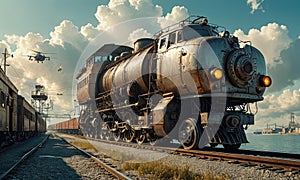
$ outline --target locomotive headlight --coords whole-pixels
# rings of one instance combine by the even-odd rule
[[[211,73],[211,75],[214,79],[219,80],[223,77],[223,71],[222,70],[218,68],[213,68],[215,69],[212,69],[210,73]]]
[[[269,76],[261,75],[259,79],[259,84],[263,87],[268,87],[272,84],[272,80]]]

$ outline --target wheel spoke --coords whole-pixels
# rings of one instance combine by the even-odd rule
[[[105,139],[105,135],[106,136],[104,131],[102,130],[101,129],[100,135],[100,139],[103,139],[101,140]]]
[[[156,144],[157,140],[157,138],[156,138],[151,139],[150,137],[150,142],[149,142],[151,146],[154,146]]]
[[[111,140],[111,132],[107,131],[105,135],[105,139],[107,140]]]
[[[113,137],[116,142],[118,142],[120,140],[121,136],[121,132],[117,130],[117,131],[113,133]]]
[[[145,134],[141,132],[140,132],[136,139],[137,143],[140,145],[144,143],[146,138]]]
[[[128,129],[130,130],[126,130],[125,133],[124,138],[126,142],[132,142],[135,136],[135,130],[133,129]]]
[[[200,130],[199,125],[198,125],[196,120],[194,119],[186,119],[181,125],[179,131],[179,141],[184,148],[185,149],[193,149],[197,147],[200,139]]]

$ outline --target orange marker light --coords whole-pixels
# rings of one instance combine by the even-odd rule
[[[260,79],[260,85],[264,87],[269,87],[272,83],[272,81],[270,77],[268,76],[261,76]]]

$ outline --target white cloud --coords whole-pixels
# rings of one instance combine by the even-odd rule
[[[58,91],[63,90],[71,92],[71,83],[70,79],[72,79],[76,61],[78,60],[80,54],[79,50],[70,44],[63,42],[64,46],[53,44],[51,40],[44,39],[39,33],[35,34],[30,32],[23,36],[11,35],[6,35],[6,41],[3,41],[4,43],[17,48],[12,53],[14,54],[14,58],[9,58],[7,62],[11,65],[7,69],[7,74],[17,87],[21,95],[25,96],[28,101],[30,102],[31,91],[33,90],[36,84],[41,84],[45,86],[47,90],[56,90]],[[49,95],[55,100],[54,109],[59,113],[63,109],[72,109],[72,93],[64,93],[64,95],[60,97],[55,97],[56,91]],[[34,61],[29,61],[27,55],[35,55],[31,50],[35,50],[47,53],[56,53],[54,54],[49,54],[50,60],[43,63],[38,63]],[[64,69],[61,73],[57,72],[57,67],[62,65]],[[61,40],[67,39],[61,33]],[[83,43],[81,46],[85,46]]]
[[[266,94],[264,101],[259,103],[260,111],[260,115],[263,116],[278,116],[278,114],[281,114],[286,112],[299,111],[298,108],[300,105],[300,89],[293,90],[287,89],[280,94],[278,95],[273,94],[267,95]]]
[[[299,49],[300,47],[300,40],[296,40],[291,43],[290,43],[288,48],[281,51],[280,54],[280,63],[275,64],[275,66],[269,66],[268,69],[268,74],[270,74],[273,80],[272,86],[268,89],[273,92],[279,91],[287,87],[291,87],[296,85],[300,83],[296,81],[300,79],[300,73],[299,69],[300,63],[299,59],[300,53]],[[297,88],[300,86],[296,87]]]
[[[158,22],[159,22],[162,28],[169,26],[178,22],[182,20],[183,20],[189,16],[188,14],[188,10],[185,7],[181,6],[176,6],[172,9],[171,13],[166,13],[168,14],[164,17],[160,17],[158,18]]]
[[[298,39],[300,39],[300,36],[298,36]]]
[[[278,125],[282,125],[287,126],[290,119],[289,118],[291,112],[293,112],[300,115],[300,111],[298,107],[300,106],[300,89],[293,90],[289,89],[286,89],[278,95],[276,94],[272,94],[266,95],[264,101],[258,103],[259,111],[255,118],[256,119],[255,126],[256,127],[265,128],[267,123],[275,123]]]
[[[264,10],[262,6],[260,5],[265,1],[263,0],[247,0],[247,4],[249,4],[250,5],[252,10],[251,11],[252,15],[256,10],[262,10],[260,11],[264,12]]]
[[[140,38],[151,38],[152,36],[151,34],[147,32],[148,31],[142,28],[139,28],[133,31],[133,32],[129,34],[128,40],[132,42],[133,42]]]
[[[147,23],[150,26],[143,29],[147,29],[150,33],[149,27],[153,25],[153,29],[157,29],[157,26],[164,27],[175,23],[188,17],[188,11],[185,7],[181,6],[175,6],[170,13],[167,13],[166,16],[162,16],[162,7],[152,4],[152,0],[112,0],[106,5],[102,5],[98,6],[95,16],[98,20],[99,24],[95,27],[91,24],[81,27],[81,32],[90,42],[94,39],[97,34],[104,31],[111,31],[110,27],[111,28],[115,28],[117,24],[127,23],[132,25],[131,21],[135,21],[138,19],[144,19],[145,22],[141,23],[143,24]],[[138,25],[134,25],[135,27]],[[130,27],[127,28],[130,29]],[[123,34],[126,35],[126,33]]]
[[[66,98],[63,98],[63,96],[56,96],[55,94],[63,92],[64,89],[62,89],[63,87],[57,83],[57,81],[52,81],[54,80],[47,78],[49,77],[39,77],[38,79],[37,77],[36,83],[39,84],[44,85],[44,86],[48,93],[49,97],[53,102],[56,107],[56,108],[54,109],[58,109],[57,106],[60,109],[69,110],[73,108],[72,105],[72,103],[66,103]],[[67,99],[67,101],[72,101],[69,99]]]
[[[287,110],[295,107],[299,107],[300,103],[300,89],[291,91],[291,90],[287,89],[289,90],[284,90],[282,94],[278,97],[277,101],[280,105],[283,110]]]
[[[284,49],[288,48],[290,43],[292,42],[288,35],[288,30],[286,26],[277,24],[278,23],[269,23],[268,25],[264,26],[261,27],[260,30],[256,29],[250,29],[247,35],[240,29],[235,31],[234,34],[235,36],[239,37],[240,40],[250,40],[252,43],[252,45],[262,51],[262,52],[265,57],[267,65],[271,65],[272,66],[279,62],[278,61],[280,56],[280,52]]]
[[[98,29],[106,30],[112,27],[112,26],[125,21],[137,18],[150,17],[158,17],[162,15],[162,7],[158,6],[159,5],[154,6],[151,0],[111,0],[108,5],[104,5],[98,6],[97,11],[95,15],[99,22]]]
[[[100,30],[99,30],[92,25],[93,24],[88,23],[87,25],[83,26],[82,26],[80,31],[83,36],[90,41],[92,41],[100,32]]]
[[[67,43],[71,44],[79,50],[84,48],[85,47],[81,45],[85,45],[87,41],[83,35],[78,31],[78,27],[74,25],[71,21],[67,20],[63,20],[60,25],[55,27],[53,32],[50,32],[51,40],[51,44],[59,45],[64,47],[64,44]]]
[[[43,37],[38,33],[35,34],[31,32],[30,32],[25,35],[26,36],[9,35],[5,35],[6,39],[9,44],[15,44],[18,50],[17,52],[21,54],[25,54],[32,50],[37,50],[39,49],[38,44],[43,42]]]
[[[5,49],[6,47],[9,51],[10,49],[8,48],[10,48],[9,44],[5,41],[1,40],[0,43],[0,49]]]

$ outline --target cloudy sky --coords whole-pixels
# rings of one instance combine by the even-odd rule
[[[291,111],[297,115],[296,120],[300,121],[300,59],[300,27],[298,18],[300,14],[298,9],[300,2],[292,0],[281,1],[261,0],[233,0],[229,1],[219,0],[212,1],[208,0],[103,0],[91,0],[87,1],[79,0],[22,0],[2,0],[0,15],[0,51],[4,52],[4,48],[8,48],[9,52],[15,55],[7,60],[10,65],[7,69],[9,76],[16,85],[23,96],[29,98],[35,84],[41,84],[45,85],[54,101],[54,113],[74,113],[72,82],[74,72],[78,62],[83,61],[86,49],[96,48],[95,40],[108,38],[105,42],[115,40],[119,43],[129,43],[138,37],[145,36],[150,36],[160,28],[183,19],[189,15],[202,15],[207,16],[210,22],[224,26],[233,34],[244,40],[251,40],[252,44],[263,52],[268,66],[268,73],[273,79],[273,86],[265,93],[265,101],[258,104],[259,111],[256,117],[256,125],[252,129],[264,127],[266,123],[274,123],[287,125]],[[40,64],[30,62],[26,56],[30,54],[32,50],[54,53],[51,57],[51,61]],[[63,66],[63,72],[56,72],[59,66]],[[56,96],[55,93],[63,93],[63,96]],[[60,120],[52,120],[56,122]]]

